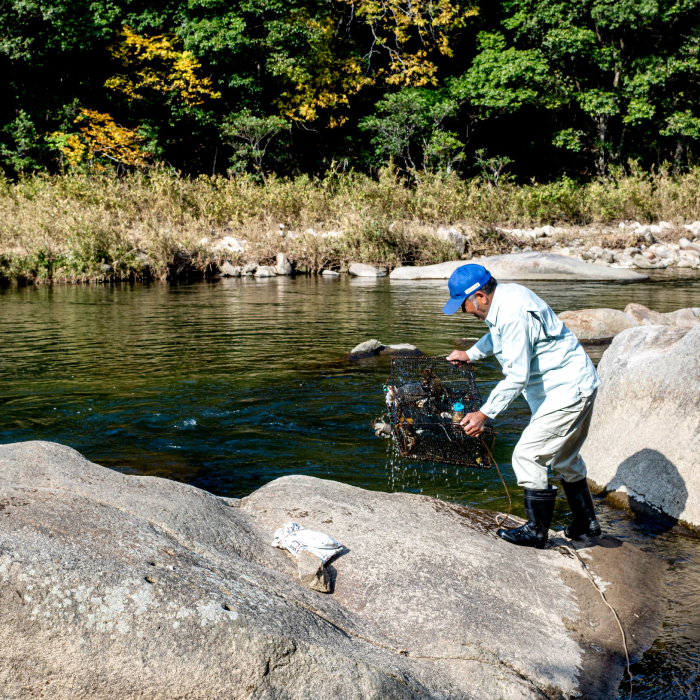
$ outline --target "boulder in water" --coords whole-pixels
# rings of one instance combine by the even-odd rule
[[[228,277],[240,277],[242,271],[240,267],[234,266],[229,262],[225,260],[219,267],[220,272],[221,276]]]
[[[277,276],[277,274],[274,267],[270,266],[258,266],[253,275],[257,278],[264,278],[273,277]]]
[[[375,339],[371,339],[358,345],[349,352],[348,359],[354,360],[381,355],[385,355],[407,357],[416,357],[424,355],[416,346],[409,344],[398,344],[386,345]]]
[[[387,273],[385,268],[378,268],[372,265],[358,263],[354,263],[349,266],[348,272],[351,276],[360,277],[384,277]]]
[[[595,490],[646,503],[673,518],[700,530],[700,452],[697,445],[700,432],[700,327],[688,329],[665,326],[642,326],[621,332],[602,356],[598,369],[602,382],[595,404],[590,431],[582,451]]]
[[[456,268],[466,264],[473,263],[483,265],[498,281],[569,280],[622,281],[644,281],[647,277],[631,270],[592,265],[587,264],[575,258],[551,253],[529,252],[520,252],[465,261],[460,260],[420,267],[400,267],[393,270],[390,277],[395,280],[448,279]]]
[[[623,330],[640,325],[633,317],[621,311],[607,308],[598,308],[562,312],[559,317],[581,342],[603,342],[611,339]]]
[[[413,494],[371,492],[331,481],[301,476],[279,478],[243,500],[221,498],[182,483],[157,478],[125,475],[88,462],[72,449],[51,443],[35,442],[0,446],[0,674],[3,696],[14,698],[43,695],[54,700],[133,698],[336,698],[340,700],[539,700],[547,698],[614,698],[623,670],[623,653],[616,621],[574,559],[554,548],[539,551],[511,546],[496,536],[492,515]],[[585,547],[586,565],[605,586],[605,595],[620,616],[633,662],[655,638],[663,614],[662,564],[653,557],[613,538],[601,538]],[[292,515],[302,526],[327,532],[344,543],[348,551],[328,565],[334,592],[323,595],[300,584],[296,561],[269,545],[274,531]]]
[[[292,266],[287,257],[284,253],[278,253],[276,257],[276,261],[275,270],[276,274],[282,276],[287,276],[292,274]]]

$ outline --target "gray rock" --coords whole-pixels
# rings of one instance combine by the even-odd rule
[[[606,308],[588,309],[562,312],[559,317],[580,341],[588,342],[603,341],[609,340],[624,330],[639,325],[636,320],[622,311]]]
[[[104,264],[101,264],[101,269],[104,274],[110,274],[114,272],[112,265],[106,263],[102,263]]]
[[[224,261],[219,267],[220,272],[221,276],[228,277],[241,277],[242,270],[240,267],[234,266],[228,261]]]
[[[276,257],[276,263],[275,268],[276,275],[287,276],[292,274],[292,266],[287,257],[284,253],[278,253]]]
[[[651,310],[643,305],[635,303],[629,303],[623,312],[628,315],[641,325],[673,325],[673,321],[669,319],[663,314],[659,312]]]
[[[233,698],[376,700],[537,700],[543,698],[615,698],[624,663],[616,621],[575,560],[555,548],[540,551],[514,547],[495,536],[493,515],[418,495],[371,492],[326,480],[297,476],[280,478],[242,500],[220,498],[181,483],[150,477],[128,476],[87,462],[74,450],[49,443],[34,442],[0,446],[0,674],[3,696],[14,699],[40,695],[55,700],[133,698]],[[606,539],[582,553],[594,577],[605,582],[605,595],[620,616],[634,662],[655,638],[664,610],[661,562],[623,542]],[[326,568],[335,580],[333,593],[322,596],[301,586],[294,561],[270,545],[273,531],[291,516],[306,527],[329,532],[349,549]]]
[[[325,593],[331,592],[331,585],[330,578],[320,558],[308,551],[302,550],[299,554],[297,562],[299,576],[303,585],[312,590]]]
[[[381,342],[375,339],[372,339],[356,345],[350,352],[348,358],[351,359],[360,359],[375,356],[385,347]]]
[[[643,269],[652,269],[655,267],[653,263],[641,254],[636,254],[633,258],[633,264],[637,267]]]
[[[370,265],[358,263],[352,263],[349,268],[348,271],[350,275],[358,277],[384,277],[387,273],[386,269],[377,267]]]
[[[340,275],[337,271],[329,270],[323,270],[321,274],[326,277],[339,277]]]
[[[632,256],[622,252],[614,254],[614,262],[625,267],[630,267],[634,266],[634,262]]]
[[[418,357],[424,355],[415,345],[404,343],[402,344],[383,345],[379,352],[380,355],[387,355],[399,357]]]
[[[256,272],[258,268],[258,264],[255,262],[251,262],[247,264],[242,268],[242,276],[251,276]]]
[[[274,268],[270,266],[258,266],[253,275],[257,278],[262,278],[275,277],[276,273]]]
[[[439,227],[436,235],[443,240],[450,242],[454,247],[456,253],[459,257],[464,254],[466,250],[468,242],[466,237],[454,227]]]
[[[644,502],[693,527],[700,529],[700,452],[697,445],[700,432],[700,326],[690,330],[664,326],[643,326],[625,331],[616,337],[604,354],[598,369],[603,382],[596,401],[589,436],[581,451],[588,468],[588,475],[596,489],[637,502]]]
[[[498,281],[567,280],[625,281],[641,281],[648,278],[631,270],[589,265],[575,258],[551,253],[523,252],[519,253],[487,257],[472,261],[486,267]],[[447,279],[456,268],[469,263],[461,260],[427,266],[417,267],[400,267],[393,270],[390,277],[397,280]]]
[[[624,249],[624,254],[631,256],[638,255],[636,254],[641,254],[642,250],[640,248],[636,247],[629,247]]]
[[[673,312],[662,314],[671,324],[681,328],[690,329],[700,324],[700,319],[692,308],[685,308]]]

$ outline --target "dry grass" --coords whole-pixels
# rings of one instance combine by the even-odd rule
[[[15,183],[0,180],[0,277],[10,281],[85,280],[103,276],[102,263],[113,265],[117,278],[143,274],[145,251],[150,261],[150,271],[157,276],[204,272],[224,260],[199,241],[207,237],[212,243],[226,235],[249,241],[246,254],[231,262],[255,261],[269,263],[277,252],[284,251],[298,268],[314,272],[324,268],[343,269],[352,260],[388,266],[440,262],[455,256],[451,246],[433,235],[437,225],[457,225],[470,232],[470,253],[493,253],[509,249],[513,242],[495,231],[497,226],[520,227],[546,224],[565,225],[602,224],[632,219],[647,222],[664,219],[677,225],[700,218],[700,167],[677,179],[664,172],[649,174],[638,172],[618,178],[617,182],[579,184],[567,179],[550,184],[517,186],[508,182],[498,190],[477,181],[433,176],[411,187],[388,168],[376,180],[360,174],[331,175],[322,180],[271,178],[266,188],[248,178],[213,178],[181,179],[162,169],[118,178],[105,175],[32,176]],[[318,234],[339,229],[346,235],[334,238],[306,235],[294,238],[279,236],[279,223],[298,233],[312,227]]]

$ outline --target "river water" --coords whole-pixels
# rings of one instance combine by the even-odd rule
[[[70,445],[95,462],[128,473],[159,476],[182,481],[224,496],[244,496],[276,477],[300,473],[342,481],[368,489],[422,493],[471,506],[505,510],[508,504],[495,470],[483,471],[403,460],[392,452],[390,442],[373,437],[369,421],[384,412],[382,385],[390,370],[385,358],[348,363],[343,356],[359,342],[375,337],[385,343],[412,342],[426,354],[445,355],[455,348],[455,339],[480,337],[485,325],[460,313],[448,318],[439,313],[446,296],[446,283],[351,279],[343,275],[340,279],[313,278],[233,279],[185,285],[56,286],[0,289],[0,443],[42,438]],[[700,540],[599,503],[603,529],[668,561],[667,585],[671,601],[660,638],[633,668],[635,698],[700,699]],[[557,311],[602,306],[622,309],[632,300],[663,312],[700,304],[700,279],[694,273],[680,270],[634,285],[591,283],[533,283],[529,285]],[[494,452],[514,497],[514,513],[523,515],[522,500],[509,465],[512,449],[530,414],[521,398],[496,422],[499,435]],[[501,376],[494,361],[480,364],[477,380],[485,395]],[[566,521],[566,500],[558,499],[554,527]],[[588,349],[596,362],[605,348],[593,346]],[[629,685],[624,681],[619,697],[628,697]]]

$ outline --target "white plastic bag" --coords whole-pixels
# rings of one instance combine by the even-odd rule
[[[317,556],[324,564],[331,558],[342,550],[343,546],[331,537],[323,533],[303,528],[294,522],[290,522],[275,531],[272,546],[278,548],[285,548],[297,558],[301,550],[306,550]]]

